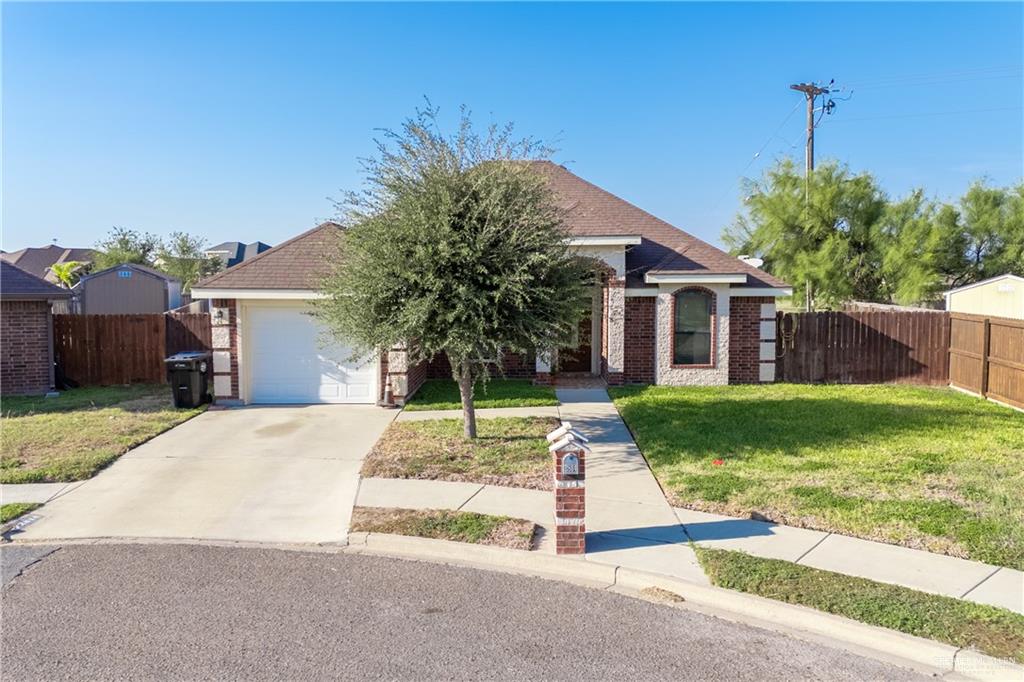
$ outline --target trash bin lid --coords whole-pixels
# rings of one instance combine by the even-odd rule
[[[183,351],[165,358],[165,363],[194,361],[209,358],[211,354],[207,351]]]

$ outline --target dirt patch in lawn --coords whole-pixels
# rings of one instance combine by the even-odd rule
[[[399,422],[392,423],[378,441],[365,460],[362,470],[363,477],[419,479],[465,482],[543,490],[552,490],[551,458],[545,436],[559,425],[554,418],[499,418],[478,420],[478,439],[466,440],[462,434],[462,421],[453,419]]]
[[[350,526],[352,531],[394,534],[504,547],[512,549],[531,550],[537,525],[526,520],[503,516],[497,516],[468,512],[441,510],[417,510],[388,508],[355,507]]]

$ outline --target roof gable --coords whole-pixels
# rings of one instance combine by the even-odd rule
[[[571,235],[584,237],[589,236],[636,235],[642,236],[642,243],[627,250],[627,286],[643,286],[645,273],[652,270],[667,271],[722,273],[743,273],[748,275],[747,286],[774,287],[786,286],[782,281],[652,215],[619,197],[581,178],[562,166],[546,161],[536,161],[535,168],[547,177],[567,214],[567,227]]]
[[[327,274],[331,257],[342,227],[332,222],[326,222],[277,246],[266,250],[231,267],[207,278],[195,285],[194,289],[280,289],[311,290],[318,289],[321,278]]]
[[[134,263],[122,263],[99,271],[90,273],[80,278],[80,283],[102,276],[106,275],[116,270],[124,270],[129,269],[159,279],[171,282],[179,282],[179,279],[169,274],[151,267]]]
[[[944,295],[948,295],[999,281],[1007,280],[1020,282],[1024,283],[1024,278],[1009,272],[1004,274],[995,276],[969,284],[949,290],[945,291]]]

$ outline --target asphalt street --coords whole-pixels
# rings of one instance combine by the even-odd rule
[[[440,565],[352,555],[186,545],[98,544],[43,548],[0,548],[4,563],[2,665],[4,680],[71,679],[369,679],[882,680],[919,679],[914,673],[823,646],[698,614],[688,610],[562,583]]]

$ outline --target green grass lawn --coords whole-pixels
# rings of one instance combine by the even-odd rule
[[[990,655],[1024,663],[1024,616],[1007,610],[812,568],[784,561],[755,557],[739,552],[698,548],[695,552],[713,585],[790,603],[803,605],[870,624],[940,641],[959,647],[970,647]]]
[[[96,387],[71,389],[54,398],[26,397],[3,398],[0,407],[2,418],[0,433],[0,483],[16,483],[81,480],[89,477],[131,448],[203,411],[205,407],[194,409],[175,409],[172,404],[170,389],[165,385],[134,385],[125,387]]]
[[[674,505],[740,516],[755,512],[779,523],[826,530],[1024,569],[1024,414],[946,389],[887,385],[851,386],[777,384],[760,386],[694,387],[629,387],[609,389],[613,399]]]
[[[478,408],[548,406],[558,404],[554,389],[549,386],[538,386],[525,379],[493,379],[485,383],[478,383],[474,390],[474,406]],[[438,410],[454,410],[461,409],[461,399],[457,384],[452,380],[427,380],[403,409],[411,411]]]
[[[516,518],[459,511],[395,509],[386,508],[354,507],[350,526],[352,531],[385,533],[448,540],[476,544],[492,545],[515,549],[531,550],[536,527],[533,522]]]
[[[5,523],[29,512],[37,508],[42,505],[35,503],[8,503],[0,505],[0,523]]]
[[[551,457],[545,435],[559,425],[554,418],[488,418],[478,420],[478,437],[471,441],[464,439],[462,419],[452,419],[417,421],[396,421],[389,426],[364,461],[362,472],[363,477],[426,479],[477,483],[548,490],[552,487]]]

